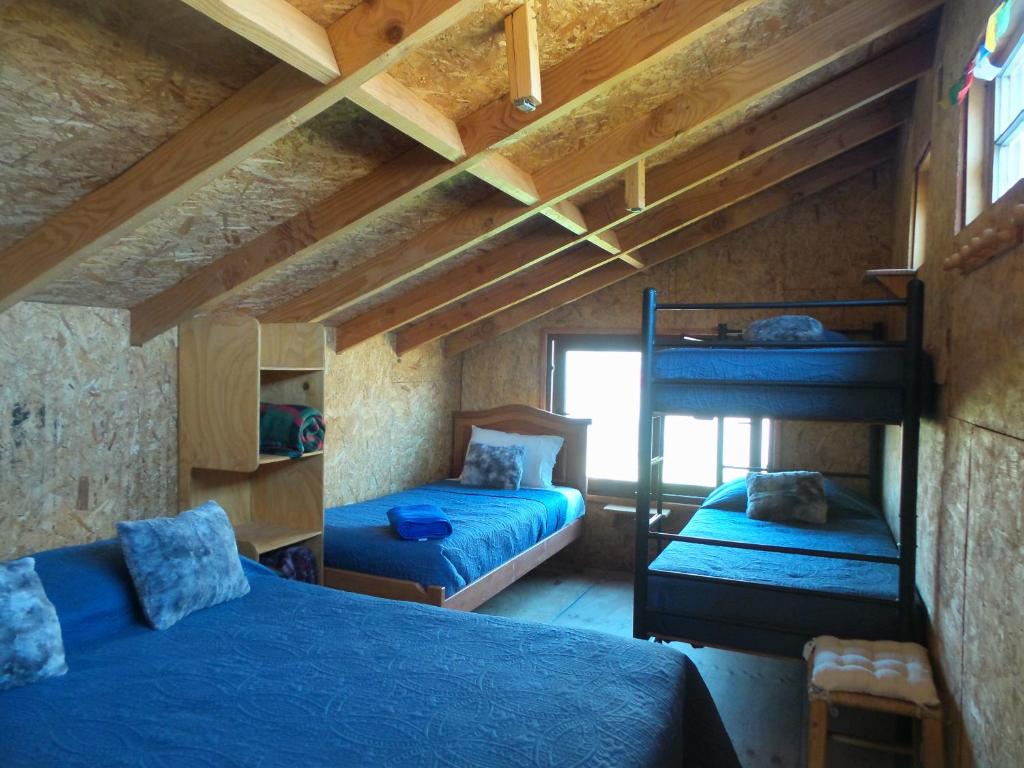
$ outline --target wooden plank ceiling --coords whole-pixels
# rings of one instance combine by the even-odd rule
[[[16,0],[0,8],[0,160],[0,188],[11,202],[0,219],[0,312],[22,299],[131,308],[132,343],[141,344],[199,312],[247,312],[267,321],[322,322],[336,327],[338,351],[392,330],[398,355],[442,337],[453,355],[720,236],[893,158],[915,81],[931,66],[938,0],[528,0],[392,0],[316,2],[309,0]],[[506,49],[506,26],[516,44]]]

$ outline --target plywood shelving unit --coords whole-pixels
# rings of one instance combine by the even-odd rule
[[[315,553],[322,581],[324,456],[321,450],[296,459],[259,453],[259,407],[260,401],[311,406],[324,411],[325,334],[319,324],[259,324],[254,318],[235,316],[198,318],[180,327],[179,344],[179,496],[183,509],[214,499],[226,510],[234,526],[240,553],[255,558],[276,548],[298,544],[310,547]]]

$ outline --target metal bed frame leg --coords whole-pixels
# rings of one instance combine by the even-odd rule
[[[645,639],[649,636],[644,624],[647,601],[649,572],[648,555],[650,497],[653,453],[653,423],[651,382],[653,377],[653,351],[656,334],[656,310],[657,297],[655,289],[649,288],[644,291],[642,322],[641,394],[638,457],[638,485],[635,520],[634,607],[633,633],[636,638]]]
[[[900,547],[899,600],[901,632],[904,639],[912,639],[916,588],[916,548],[917,496],[922,386],[924,285],[918,280],[913,280],[908,285],[905,335],[906,353],[904,372],[905,379],[904,396],[904,416],[902,426],[902,458],[900,496]]]

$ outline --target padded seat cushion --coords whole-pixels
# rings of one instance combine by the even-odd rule
[[[804,656],[810,660],[810,685],[823,692],[850,692],[906,701],[923,706],[934,706],[939,704],[927,652],[921,645],[915,643],[840,639],[832,636],[819,636],[805,646]]]

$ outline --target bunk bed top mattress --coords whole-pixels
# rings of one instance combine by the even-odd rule
[[[132,588],[116,541],[38,554],[36,567],[61,620],[69,668],[66,675],[0,693],[0,763],[6,767],[125,765],[266,766],[280,764],[352,766],[587,766],[738,765],[712,700],[690,659],[673,649],[588,632],[456,612],[340,592],[280,579],[259,565],[243,560],[252,589],[245,597],[190,615],[166,631],[154,631],[140,622]]]
[[[899,348],[844,347],[840,348],[767,348],[676,347],[656,350],[654,357],[654,410],[662,412],[678,412],[695,414],[762,415],[783,418],[825,418],[898,422],[902,411],[903,351]]]
[[[363,502],[327,509],[325,513],[324,562],[329,567],[416,582],[424,586],[444,586],[448,597],[585,514],[585,501],[578,489],[565,487],[527,488],[511,491],[463,486],[456,480],[446,480]],[[453,535],[441,540],[405,541],[397,538],[388,524],[387,509],[403,504],[433,504],[442,508],[452,521]]]

